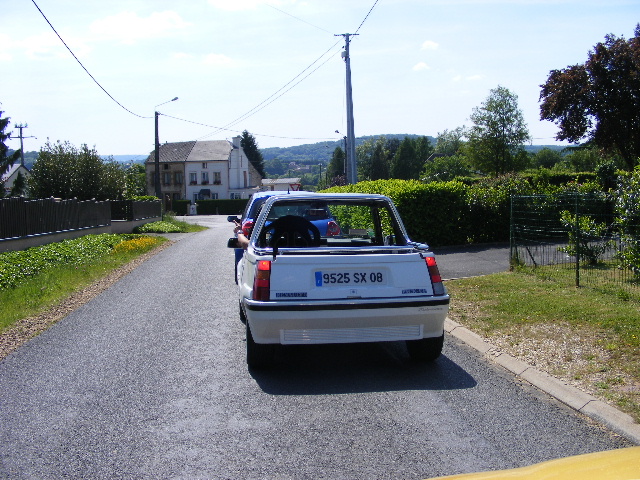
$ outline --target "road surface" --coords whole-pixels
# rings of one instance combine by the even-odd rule
[[[252,374],[246,369],[244,328],[239,319],[233,279],[233,251],[225,247],[231,228],[222,215],[197,219],[211,227],[208,231],[185,235],[90,302],[0,362],[0,478],[149,479],[416,479],[481,470],[511,468],[558,457],[622,447],[629,444],[503,370],[457,340],[448,338],[441,358],[431,366],[413,365],[402,343],[281,348],[273,371]]]

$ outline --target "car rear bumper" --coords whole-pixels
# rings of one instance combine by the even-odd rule
[[[254,340],[258,343],[300,344],[343,343],[408,340],[442,336],[444,323],[448,311],[449,297],[443,296],[426,299],[371,299],[365,300],[297,302],[287,301],[262,302],[244,299],[243,306]]]

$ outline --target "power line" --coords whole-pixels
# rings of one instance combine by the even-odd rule
[[[62,38],[59,34],[34,0],[32,2],[41,14],[45,20],[49,25],[53,31],[78,63],[83,69],[103,92],[109,96],[109,98],[126,111],[131,114],[140,118],[153,118],[149,116],[143,116],[135,113],[128,109],[119,102],[98,82],[82,63]]]
[[[282,13],[302,22],[315,28],[325,32],[328,33],[332,33],[327,30],[304,20],[289,13],[274,6],[269,4],[270,3],[266,3],[264,4]]]
[[[220,131],[231,127],[257,113],[281,97],[308,77],[333,58],[334,57],[330,57],[298,81],[292,85],[291,84],[336,47],[339,41],[335,43],[319,57],[291,80],[263,101],[239,117],[233,120],[222,127],[220,127],[215,131],[201,137],[199,139],[205,138],[214,135]]]
[[[377,4],[379,0],[376,0],[363,20],[358,28],[355,32],[357,34],[360,29],[368,18],[371,13]]]

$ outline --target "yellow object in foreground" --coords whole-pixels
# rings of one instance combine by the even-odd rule
[[[503,479],[518,480],[640,480],[640,447],[631,447],[622,449],[575,456],[548,461],[530,466],[507,470],[495,471],[439,477],[440,480],[498,480]]]

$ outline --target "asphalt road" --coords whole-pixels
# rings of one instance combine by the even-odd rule
[[[0,362],[0,478],[166,479],[418,479],[441,475],[520,466],[559,457],[627,446],[626,442],[479,356],[475,351],[455,339],[447,338],[443,356],[430,367],[412,364],[402,343],[281,348],[275,369],[261,374],[247,372],[244,356],[244,329],[238,318],[233,271],[233,251],[225,247],[231,229],[223,217],[197,217],[211,229],[182,237],[93,300]]]

